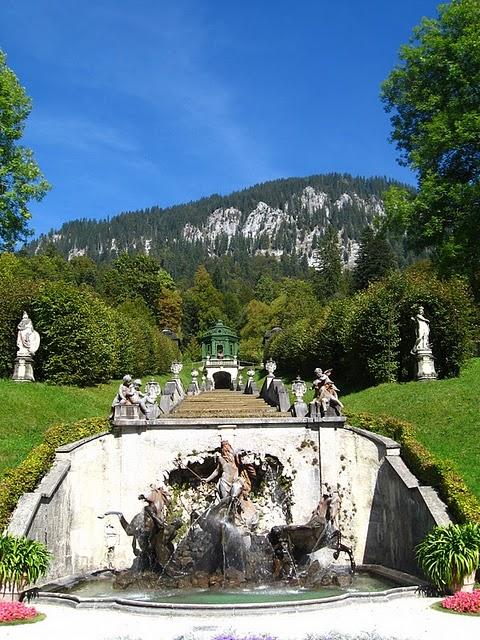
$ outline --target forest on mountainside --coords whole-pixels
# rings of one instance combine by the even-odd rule
[[[340,233],[344,262],[352,261],[363,228],[383,214],[382,196],[388,188],[399,183],[382,177],[365,178],[336,173],[299,178],[280,179],[264,183],[224,196],[214,194],[200,200],[163,209],[156,206],[142,210],[127,212],[100,221],[84,219],[71,221],[28,244],[23,251],[32,254],[52,243],[59,252],[67,258],[84,254],[99,262],[110,262],[124,252],[133,253],[143,252],[159,259],[166,270],[176,279],[192,279],[197,265],[227,255],[243,270],[248,272],[251,256],[272,255],[282,258],[282,273],[286,276],[306,276],[308,266],[314,262],[319,243],[327,227],[331,225]],[[401,263],[412,259],[402,239],[391,237],[390,242]]]

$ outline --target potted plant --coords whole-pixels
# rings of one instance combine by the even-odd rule
[[[0,598],[10,597],[12,599],[28,586],[34,584],[38,579],[46,574],[50,563],[50,553],[42,543],[23,537],[19,538],[5,533],[0,536]]]
[[[479,565],[480,557],[480,525],[473,523],[434,527],[416,548],[416,557],[421,568],[434,585],[441,589],[446,589],[453,593],[460,591],[472,591],[475,580],[475,573]]]

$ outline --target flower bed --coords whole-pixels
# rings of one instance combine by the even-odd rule
[[[38,616],[37,610],[33,607],[29,607],[18,601],[0,601],[0,623],[10,623],[18,621],[28,621]]]
[[[441,603],[442,607],[459,613],[480,614],[480,590],[474,590],[472,593],[459,591],[452,596],[445,598]]]

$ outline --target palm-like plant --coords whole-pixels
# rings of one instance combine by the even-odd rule
[[[17,593],[27,586],[35,583],[38,579],[46,574],[50,563],[51,554],[42,543],[22,537],[18,538],[8,534],[2,534],[0,538],[0,595],[4,596],[8,591],[12,594]]]
[[[416,556],[420,566],[428,578],[439,588],[447,588],[456,591],[462,583],[464,577],[471,574],[478,568],[480,559],[480,525],[474,523],[460,524],[436,527],[430,531],[424,539],[416,548]]]

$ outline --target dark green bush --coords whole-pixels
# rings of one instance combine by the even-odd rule
[[[153,373],[166,373],[170,372],[171,363],[175,360],[180,360],[180,353],[177,344],[169,338],[163,334],[156,328],[155,330],[156,334],[156,368]]]
[[[0,531],[4,530],[8,524],[9,519],[19,499],[23,493],[33,491],[41,479],[49,471],[55,456],[55,449],[61,446],[109,430],[108,418],[91,418],[72,423],[62,423],[54,425],[45,432],[43,442],[32,450],[23,462],[14,469],[7,472],[0,482]]]
[[[415,428],[412,424],[389,416],[376,416],[371,414],[346,412],[348,425],[372,431],[393,439],[402,446],[402,457],[409,468],[419,480],[423,484],[436,488],[442,500],[446,503],[453,518],[458,522],[475,522],[480,523],[480,502],[468,488],[462,478],[448,461],[439,461],[417,440]]]
[[[117,377],[123,376],[127,372],[133,373],[134,376],[168,372],[172,361],[179,358],[179,353],[177,345],[160,331],[157,326],[153,315],[142,298],[137,298],[126,301],[116,309],[118,319],[117,325],[120,336],[120,348],[117,369]]]
[[[346,339],[347,359],[349,364],[351,381],[365,387],[385,382],[391,382],[396,380],[398,376],[400,332],[398,312],[398,300],[389,286],[374,284],[367,291],[359,293],[354,297]]]
[[[115,372],[119,348],[118,337],[113,310],[89,289],[61,282],[49,282],[41,284],[32,304],[34,324],[42,339],[37,358],[37,370],[44,379],[60,384],[73,384],[84,386],[109,380]]]
[[[280,364],[282,370],[290,372],[294,375],[299,374],[304,376],[308,376],[311,362],[309,356],[311,352],[311,322],[307,319],[302,319],[273,336],[267,347],[266,354],[267,359],[270,357]]]

